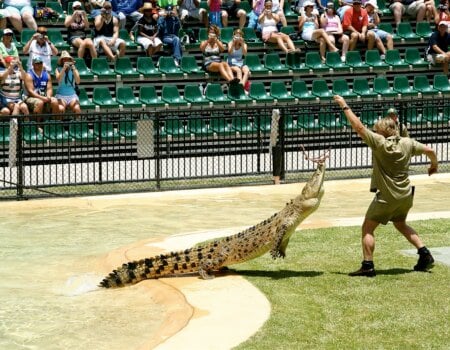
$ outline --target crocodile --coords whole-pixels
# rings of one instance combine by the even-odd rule
[[[186,250],[156,256],[126,263],[112,272],[100,282],[99,287],[111,288],[134,284],[146,279],[155,279],[190,274],[199,274],[201,278],[206,279],[214,278],[214,272],[225,269],[229,266],[247,261],[263,255],[269,251],[273,259],[285,257],[289,240],[299,224],[318,208],[324,192],[323,184],[325,171],[325,156],[313,160],[318,164],[316,170],[304,186],[300,195],[293,199],[280,211],[260,223],[237,234],[202,243]]]

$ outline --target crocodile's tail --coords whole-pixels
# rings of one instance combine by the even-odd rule
[[[201,253],[192,248],[179,252],[172,252],[168,254],[164,254],[153,257],[125,263],[107,276],[100,282],[99,287],[109,288],[120,287],[127,285],[134,284],[146,279],[154,279],[174,275],[194,273],[198,272],[198,264]],[[192,253],[197,253],[197,257],[193,260]]]

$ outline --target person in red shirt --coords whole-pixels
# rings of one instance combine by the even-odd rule
[[[344,34],[346,34],[350,37],[349,50],[354,50],[358,42],[365,43],[367,40],[368,48],[374,48],[375,36],[372,31],[367,32],[368,22],[368,15],[366,10],[361,7],[361,0],[353,0],[352,7],[345,11],[342,23]]]

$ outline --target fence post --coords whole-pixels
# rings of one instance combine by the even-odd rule
[[[159,113],[155,113],[156,118],[155,122],[156,128],[155,126],[156,132],[156,141],[155,164],[156,168],[155,172],[156,182],[156,186],[157,190],[161,190],[161,173],[160,175],[161,170],[161,166],[160,147],[160,117]]]
[[[23,157],[23,146],[22,142],[23,128],[23,123],[22,118],[18,118],[18,126],[16,140],[17,164],[16,162],[17,170],[17,185],[16,183],[17,199],[19,200],[24,200],[23,191],[24,184]]]

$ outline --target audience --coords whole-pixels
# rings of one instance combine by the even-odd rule
[[[375,35],[373,31],[367,32],[368,24],[368,15],[366,10],[361,7],[361,0],[353,0],[352,7],[345,11],[344,16],[342,23],[344,33],[348,35],[350,39],[349,49],[354,51],[358,42],[364,43],[367,42],[367,47],[374,47],[375,39]]]
[[[215,25],[220,28],[222,27],[221,10],[221,4],[222,0],[207,0],[207,4],[209,9],[208,19],[209,21],[209,25]]]
[[[327,5],[326,11],[322,14],[320,20],[321,26],[327,34],[331,42],[335,45],[336,40],[342,44],[341,61],[345,63],[346,57],[346,53],[348,52],[349,44],[349,38],[347,34],[343,34],[343,30],[341,22],[335,11],[334,4],[333,2],[329,2]]]
[[[147,56],[153,56],[157,52],[159,52],[162,48],[162,42],[158,36],[158,20],[157,22],[158,15],[155,15],[153,9],[153,4],[146,2],[140,10],[144,14],[141,18],[137,23],[137,42],[143,46],[146,52]]]
[[[34,17],[34,10],[30,0],[3,0],[4,10],[9,14],[8,18],[13,27],[18,31],[21,32],[23,28],[22,20],[29,29],[37,30],[37,24]]]
[[[447,22],[448,25],[450,25],[450,13],[448,0],[441,0],[437,10],[434,17],[435,24],[437,25],[442,22]]]
[[[368,16],[368,31],[374,33],[375,37],[375,44],[381,54],[381,58],[384,59],[386,52],[386,48],[391,51],[394,47],[392,35],[385,31],[378,29],[378,25],[381,21],[379,15],[377,11],[378,7],[375,0],[368,0],[365,4],[365,8],[367,12]],[[386,47],[383,45],[383,39],[386,43]],[[373,47],[368,46],[368,49],[372,49]]]
[[[228,18],[237,18],[239,22],[239,28],[243,28],[245,25],[247,13],[242,9],[239,8],[241,0],[222,0],[221,5],[221,9],[222,25],[227,28],[228,24]]]
[[[272,12],[275,13],[279,17],[281,25],[282,26],[284,27],[287,26],[287,21],[284,12],[284,6],[285,0],[275,0],[271,0],[272,4]]]
[[[178,2],[180,17],[181,22],[184,23],[189,17],[194,18],[198,20],[206,27],[208,26],[208,15],[206,9],[200,7],[200,0],[178,0]]]
[[[17,48],[14,42],[13,43],[13,38],[14,32],[10,29],[8,28],[3,31],[3,35],[0,44],[0,63],[4,66],[2,67],[6,67],[5,60],[6,57],[11,56],[19,58],[19,53]]]
[[[27,106],[22,99],[22,82],[24,79],[26,73],[23,68],[20,59],[14,56],[7,56],[4,58],[5,66],[5,70],[0,73],[0,114],[3,115],[20,115],[18,114],[28,115],[29,111]]]
[[[441,64],[443,68],[443,72],[448,76],[449,71],[448,67],[450,59],[450,52],[448,48],[450,44],[450,33],[448,33],[448,23],[443,21],[438,24],[437,30],[433,32],[429,39],[428,46],[426,49],[426,53],[427,59],[432,65]]]
[[[167,6],[166,9],[165,14],[159,18],[158,23],[158,30],[163,43],[169,45],[172,49],[172,56],[174,57],[175,63],[177,66],[180,64],[182,56],[182,47],[180,39],[178,35],[181,24],[179,19],[174,10],[172,6]]]
[[[87,13],[82,9],[82,5],[80,1],[75,1],[72,5],[73,13],[67,16],[65,20],[65,25],[68,29],[68,43],[77,49],[77,54],[79,58],[84,58],[86,49],[89,51],[91,58],[97,58],[97,53],[93,41],[87,37],[86,32],[89,28],[89,23]]]
[[[33,68],[33,62],[35,57],[40,57],[45,69],[50,73],[52,72],[51,61],[51,56],[58,56],[58,50],[55,46],[49,39],[47,35],[47,27],[39,27],[36,32],[25,45],[23,48],[23,52],[25,55],[29,55],[28,65],[28,69]]]
[[[73,59],[67,51],[62,51],[60,58],[58,60],[58,66],[55,71],[56,78],[58,85],[55,97],[58,101],[59,109],[59,113],[64,113],[68,109],[77,114],[81,112],[78,96],[75,87],[80,84],[80,76]]]
[[[428,0],[427,1],[427,5],[424,0],[391,0],[391,3],[389,7],[393,14],[395,23],[398,27],[398,23],[402,22],[402,15],[406,14],[411,17],[415,17],[418,22],[424,20],[426,13],[428,4]]]
[[[131,21],[133,25],[143,16],[139,11],[142,5],[142,0],[111,0],[112,9],[115,14],[119,20],[120,28],[123,29],[126,27],[127,19]]]
[[[259,17],[264,10],[264,8],[265,0],[253,0],[252,7],[252,11],[248,14],[248,18],[249,18],[247,27],[259,31],[261,30],[258,20]]]
[[[245,43],[244,36],[242,30],[238,28],[234,30],[233,37],[232,41],[228,45],[228,56],[227,60],[231,70],[235,73],[237,78],[244,87],[247,92],[249,89],[249,85],[248,80],[250,73],[249,67],[244,64],[244,57],[247,53],[247,44]]]

